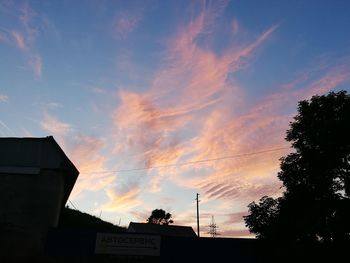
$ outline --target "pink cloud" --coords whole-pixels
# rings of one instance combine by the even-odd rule
[[[63,122],[52,116],[45,112],[43,120],[40,122],[40,126],[45,130],[49,132],[49,133],[59,137],[63,137],[67,135],[71,130],[72,129],[71,125],[67,124],[68,123]]]
[[[109,185],[114,183],[117,177],[113,172],[100,174],[101,173],[95,173],[95,171],[103,171],[107,170],[106,163],[109,158],[105,155],[101,153],[105,146],[105,142],[100,138],[95,137],[81,134],[76,134],[69,138],[65,138],[65,142],[67,151],[73,162],[76,166],[80,172],[80,175],[77,182],[72,194],[73,198],[74,197],[78,196],[81,192],[86,191],[91,191],[95,192],[100,190],[104,190]]]
[[[129,213],[135,218],[136,222],[146,222],[150,215],[151,215],[151,211],[145,210],[141,211],[137,210],[134,210]]]
[[[235,17],[232,22],[232,30],[233,34],[237,34],[239,30],[239,23],[237,19]]]
[[[224,223],[225,225],[229,225],[237,223],[241,223],[243,221],[243,217],[248,215],[248,212],[246,211],[241,211],[243,212],[238,212],[229,214],[227,215],[227,219]]]
[[[175,161],[187,150],[175,140],[170,141],[167,135],[182,129],[197,115],[219,103],[227,91],[229,86],[226,81],[227,74],[233,70],[232,64],[239,63],[239,58],[249,56],[271,33],[275,27],[271,28],[261,36],[251,45],[238,51],[229,51],[231,56],[219,57],[209,50],[201,49],[195,42],[195,38],[205,27],[204,21],[206,20],[203,13],[185,29],[178,34],[169,49],[168,64],[156,76],[149,92],[143,94],[120,91],[121,105],[115,111],[114,118],[119,130],[127,129],[129,140],[125,140],[130,144],[140,147],[144,151],[147,165],[161,165],[166,162]],[[178,149],[177,154],[172,150]]]
[[[99,94],[105,94],[106,92],[106,90],[102,88],[98,87],[94,87],[93,89],[92,87],[92,92]]]
[[[7,102],[8,100],[8,96],[3,94],[0,94],[0,102]]]
[[[237,238],[253,238],[254,236],[248,231],[250,230],[244,229],[230,229],[222,231],[219,232],[220,236],[227,237],[227,236],[231,237],[233,236]]]
[[[36,14],[32,8],[30,8],[28,4],[24,4],[20,7],[19,12],[20,10],[19,19],[20,21],[25,30],[27,36],[28,42],[32,42],[36,39],[38,32],[36,28],[31,25],[34,17],[36,16]]]
[[[225,124],[223,129],[218,128],[220,124],[219,118],[208,118],[207,125],[205,125],[202,134],[193,140],[194,149],[199,153],[192,160],[198,160],[211,158],[222,155],[223,152],[227,152],[233,149],[238,152],[246,153],[259,151],[264,149],[287,146],[284,141],[284,135],[293,114],[281,114],[281,109],[289,105],[295,107],[298,101],[302,99],[308,98],[317,93],[322,94],[333,89],[338,85],[349,79],[349,75],[342,71],[331,70],[331,72],[320,78],[310,83],[306,83],[303,89],[294,90],[290,85],[289,90],[285,90],[279,91],[265,98],[249,111],[238,117],[234,117]],[[264,195],[269,195],[276,196],[281,192],[280,184],[275,177],[279,168],[279,157],[284,155],[292,150],[285,149],[280,151],[259,154],[228,160],[221,161],[214,164],[208,162],[207,166],[216,169],[212,173],[207,176],[202,176],[189,182],[193,184],[197,182],[199,187],[204,191],[208,198],[231,199],[236,199],[255,200]]]
[[[42,64],[42,60],[40,56],[38,55],[31,55],[28,63],[33,70],[36,76],[39,78],[42,76],[42,69],[43,65]]]
[[[11,31],[12,37],[13,37],[18,48],[24,51],[26,51],[28,48],[25,42],[25,40],[23,36],[20,32],[15,31]]]
[[[7,37],[5,33],[0,32],[0,42],[4,42],[8,41]]]
[[[35,51],[35,42],[39,33],[37,27],[33,26],[33,19],[37,16],[33,9],[30,8],[28,4],[24,4],[19,6],[13,5],[11,10],[16,12],[14,15],[16,16],[21,26],[19,29],[8,30],[4,29],[5,33],[0,34],[0,41],[11,43],[14,43],[24,54],[27,58],[29,67],[32,69],[36,77],[41,78],[43,65],[41,56]]]
[[[59,108],[63,107],[61,106],[63,105],[57,102],[47,102],[45,106],[51,109]]]
[[[109,201],[101,207],[102,210],[111,212],[116,211],[120,212],[127,211],[141,204],[141,202],[138,198],[138,196],[141,191],[141,189],[136,185],[123,189],[122,193],[117,191],[116,190],[111,188],[107,189],[107,196],[109,197]]]
[[[41,78],[43,65],[41,56],[34,52],[31,45],[28,44],[29,40],[27,41],[28,37],[26,38],[21,32],[13,31],[15,30],[11,31],[11,34],[17,47],[27,55],[28,59],[28,64],[33,71],[36,77]]]
[[[114,113],[114,121],[116,125],[119,139],[125,146],[118,145],[119,150],[129,149],[144,153],[138,160],[148,166],[160,166],[171,163],[175,163],[188,154],[193,156],[189,161],[194,161],[201,158],[222,155],[223,149],[218,148],[216,154],[204,155],[208,151],[199,146],[202,137],[201,133],[207,130],[206,126],[215,121],[212,117],[217,114],[220,120],[222,113],[222,103],[226,103],[227,98],[232,98],[227,102],[231,103],[236,100],[229,94],[234,90],[238,95],[240,91],[238,87],[227,82],[227,75],[240,69],[241,59],[251,56],[254,50],[264,42],[277,27],[273,26],[248,45],[240,48],[230,49],[220,56],[208,49],[200,47],[195,39],[204,32],[208,32],[208,27],[213,25],[207,21],[214,21],[210,18],[217,16],[220,12],[220,7],[212,12],[206,9],[186,27],[180,30],[170,43],[169,50],[164,67],[156,74],[149,91],[142,93],[134,93],[121,90],[119,94],[121,103]],[[196,178],[184,178],[176,174],[175,169],[158,169],[158,175],[152,178],[148,190],[154,192],[161,191],[162,182],[171,178],[176,182],[181,181],[181,186],[198,187]],[[181,139],[176,139],[178,132],[187,129],[192,125],[202,127],[202,132],[198,130],[197,136],[186,142]],[[218,129],[217,123],[210,128],[210,132]],[[231,188],[230,196],[227,192],[227,197],[236,195]]]
[[[279,169],[279,158],[291,151],[284,139],[286,130],[295,112],[296,105],[299,100],[308,98],[316,93],[324,93],[335,88],[349,79],[348,67],[338,66],[334,68],[327,68],[326,73],[316,70],[296,78],[291,82],[270,88],[270,92],[252,105],[248,100],[244,89],[233,79],[234,73],[249,65],[249,58],[270,39],[279,26],[273,25],[250,42],[237,46],[231,46],[218,54],[208,45],[200,44],[197,39],[212,35],[213,20],[220,12],[220,8],[213,10],[206,8],[185,26],[179,29],[169,42],[168,51],[165,56],[162,67],[156,72],[148,90],[141,92],[132,92],[120,89],[118,93],[120,104],[113,112],[116,145],[114,154],[132,155],[135,167],[149,166],[153,167],[190,162],[194,164],[160,168],[146,171],[149,181],[145,190],[138,187],[123,194],[112,195],[118,202],[109,204],[110,209],[124,198],[133,205],[138,204],[138,195],[143,192],[161,192],[163,184],[169,181],[179,187],[195,189],[202,194],[202,205],[219,200],[222,205],[221,210],[231,209],[233,200],[246,204],[265,195],[277,196],[281,193],[280,184],[276,176]],[[195,219],[190,213],[177,215],[177,222],[194,225]],[[240,229],[223,229],[223,235],[250,236],[248,231]],[[236,155],[236,157],[207,162],[200,161]],[[237,217],[230,218],[232,224],[242,223],[243,219]]]
[[[71,196],[74,198],[78,197],[83,191],[97,191],[105,189],[109,185],[114,183],[116,179],[116,175],[112,172],[103,174],[99,173],[95,173],[95,171],[107,171],[106,164],[109,158],[101,153],[105,146],[104,140],[100,138],[79,133],[73,126],[57,119],[45,112],[43,120],[40,123],[41,127],[56,139],[67,155],[72,161],[80,172],[79,176]]]
[[[125,39],[130,33],[136,29],[141,20],[143,16],[141,11],[139,10],[133,10],[135,11],[124,12],[117,14],[115,18],[114,34],[116,38],[120,38]]]

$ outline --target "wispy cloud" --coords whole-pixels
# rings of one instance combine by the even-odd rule
[[[242,229],[230,229],[222,231],[220,231],[220,235],[223,236],[233,236],[239,238],[244,238],[253,237],[249,230],[241,228]]]
[[[36,76],[39,78],[42,76],[42,60],[40,56],[38,55],[31,55],[28,63],[33,70]]]
[[[239,31],[239,23],[237,19],[235,17],[232,21],[232,30],[233,34],[234,34],[236,35]]]
[[[107,170],[106,164],[109,159],[109,157],[103,154],[102,151],[106,145],[103,139],[93,136],[85,135],[77,133],[73,134],[72,138],[66,138],[67,150],[71,157],[73,162],[74,162],[80,171],[80,175],[77,182],[72,195],[74,197],[78,196],[81,192],[86,191],[94,191],[105,190],[110,184],[114,184],[117,177],[112,173],[108,174],[108,173],[101,174],[93,172],[98,171],[102,171]]]
[[[22,50],[22,51],[26,51],[28,48],[25,42],[23,35],[19,32],[15,31],[11,31],[11,33],[13,37],[18,48]]]
[[[67,135],[72,129],[71,125],[70,125],[67,123],[63,122],[52,116],[45,112],[43,120],[39,123],[42,128],[50,133],[59,137],[63,137]]]
[[[93,93],[101,94],[105,94],[106,92],[106,90],[100,87],[95,87],[91,89]]]
[[[333,70],[318,79],[312,81],[308,79],[304,81],[304,87],[300,89],[301,82],[298,83],[298,89],[289,85],[289,90],[279,90],[264,99],[248,111],[227,121],[223,128],[219,128],[221,123],[219,117],[208,118],[201,135],[194,139],[193,144],[198,153],[192,160],[211,158],[234,149],[238,152],[248,153],[283,146],[287,146],[284,141],[284,135],[293,114],[289,113],[283,113],[282,109],[289,106],[294,108],[298,100],[307,99],[316,94],[322,94],[333,89],[349,78],[349,74],[342,71]],[[280,193],[280,182],[277,181],[276,176],[279,166],[279,157],[284,155],[290,151],[289,149],[261,154],[255,154],[207,165],[215,170],[206,177],[202,176],[194,181],[205,193],[207,198],[256,200],[265,195],[275,195]]]
[[[6,34],[2,32],[0,32],[0,43],[3,42],[7,41],[8,40]]]
[[[118,39],[125,39],[130,33],[136,29],[143,17],[143,13],[140,8],[136,10],[127,11],[123,12],[119,12],[115,17],[114,30],[114,36]]]
[[[105,173],[107,174],[94,173],[97,171],[107,170],[106,164],[108,157],[101,153],[105,146],[104,140],[100,138],[83,134],[79,132],[71,125],[58,119],[50,114],[45,113],[43,119],[40,123],[41,127],[55,137],[68,156],[76,166],[80,172],[77,183],[72,193],[72,198],[76,197],[84,191],[98,191],[107,188],[105,187],[115,182],[116,176],[107,176],[112,174]]]
[[[145,210],[141,211],[137,210],[134,210],[130,212],[137,221],[138,222],[146,222],[148,218],[151,214],[151,211]]]
[[[227,215],[227,220],[223,223],[226,225],[231,225],[237,223],[241,223],[243,218],[243,217],[248,215],[248,212],[246,211],[241,212],[231,213]]]
[[[175,163],[187,155],[192,155],[191,161],[195,159],[194,155],[200,157],[208,157],[218,156],[218,152],[204,156],[207,150],[199,147],[195,144],[200,144],[199,140],[203,137],[201,129],[206,130],[205,126],[216,121],[215,114],[220,119],[223,114],[222,104],[232,103],[236,100],[231,94],[240,92],[239,88],[228,81],[228,75],[238,70],[241,64],[241,59],[249,57],[272,33],[278,27],[274,26],[263,33],[253,42],[243,47],[234,49],[230,48],[221,56],[217,55],[211,49],[201,47],[197,42],[197,37],[208,30],[210,18],[223,10],[220,6],[211,11],[206,9],[186,27],[181,29],[172,39],[163,68],[156,74],[149,91],[142,93],[129,92],[122,90],[118,93],[122,103],[114,113],[114,118],[119,134],[127,134],[124,141],[128,144],[123,149],[136,149],[144,153],[142,157],[145,165],[154,166],[160,166],[164,164]],[[188,130],[190,126],[199,127],[195,130],[198,136],[191,139],[186,138],[187,142],[178,134]],[[153,191],[160,191],[161,173],[153,179],[152,187]],[[212,127],[211,132],[219,127]]]
[[[62,106],[63,105],[57,102],[49,102],[44,105],[47,107],[53,109],[57,108],[61,108]]]
[[[33,106],[37,106],[41,108],[45,113],[44,112],[44,116],[49,116],[49,118],[53,118],[52,116],[48,114],[49,110],[52,110],[56,109],[61,108],[64,106],[60,103],[55,101],[51,101],[47,102],[33,102]]]
[[[117,191],[116,189],[110,188],[107,191],[107,196],[109,197],[109,201],[101,207],[102,210],[107,211],[128,211],[133,208],[141,204],[141,202],[138,197],[138,196],[141,191],[141,190],[137,184],[133,185],[128,185],[128,187],[124,187],[122,191]]]
[[[42,74],[43,65],[42,58],[35,48],[35,43],[39,33],[37,26],[34,26],[34,19],[37,15],[28,3],[23,3],[19,5],[14,3],[10,9],[14,16],[16,16],[19,22],[20,27],[13,29],[4,29],[0,33],[0,41],[5,42],[9,44],[14,44],[17,48],[23,52],[27,58],[29,67],[32,69],[36,77],[41,78]]]
[[[7,102],[8,100],[8,96],[3,94],[0,94],[0,102]]]
[[[309,98],[316,93],[322,94],[335,88],[349,79],[348,65],[338,65],[304,73],[289,82],[270,88],[267,94],[253,103],[247,97],[245,90],[235,79],[237,72],[248,67],[257,50],[266,44],[278,30],[279,25],[273,25],[257,36],[244,44],[229,46],[219,53],[210,48],[210,40],[206,44],[206,39],[212,37],[215,32],[212,28],[224,5],[215,5],[205,8],[186,25],[180,28],[169,40],[169,46],[161,67],[154,75],[148,90],[141,92],[133,92],[120,89],[118,93],[121,104],[113,111],[116,139],[115,154],[132,155],[134,166],[159,166],[187,162],[195,164],[155,169],[147,172],[148,185],[145,190],[135,189],[124,194],[135,202],[137,194],[141,192],[162,192],[163,183],[170,181],[180,187],[195,189],[202,193],[202,204],[219,199],[225,209],[231,206],[232,201],[236,200],[246,204],[265,195],[278,196],[281,192],[281,184],[276,177],[279,167],[279,158],[290,152],[289,144],[284,141],[285,132],[295,112],[295,106],[299,100]],[[249,236],[248,230],[225,228],[225,235]],[[243,153],[247,155],[239,157],[207,162],[198,161],[222,157],[239,155]],[[230,30],[239,35],[239,23],[236,19]],[[232,216],[232,223],[242,223],[244,219]],[[108,207],[112,209],[115,204],[111,202]],[[184,220],[192,225],[194,220]],[[276,149],[271,152],[266,149]]]
[[[19,9],[19,19],[21,23],[25,30],[27,37],[29,43],[33,42],[37,38],[38,32],[36,28],[32,25],[34,16],[37,16],[36,12],[31,8],[30,8],[29,4],[25,3],[26,4],[22,4]]]

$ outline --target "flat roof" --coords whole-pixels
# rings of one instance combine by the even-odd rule
[[[20,167],[58,170],[63,171],[64,179],[64,204],[66,203],[77,179],[79,172],[52,136],[48,136],[46,137],[25,137],[21,138],[17,137],[0,137],[0,167]]]
[[[128,232],[132,232],[146,234],[157,234],[165,236],[189,237],[197,237],[196,233],[193,231],[192,227],[188,226],[170,225],[162,225],[150,223],[142,223],[130,222],[128,229]]]

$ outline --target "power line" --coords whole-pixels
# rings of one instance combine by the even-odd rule
[[[68,202],[72,205],[75,210],[78,210],[72,202],[72,200],[71,202],[68,198]]]
[[[149,166],[137,168],[127,169],[115,170],[103,171],[99,171],[89,172],[86,174],[98,174],[111,173],[130,172],[135,171],[146,170],[164,168],[174,167],[181,166],[190,165],[200,163],[215,161],[227,159],[231,159],[236,158],[249,156],[254,155],[271,152],[289,149],[292,147],[278,147],[280,148],[276,148],[268,149],[260,151],[247,153],[228,156],[218,157],[217,158],[205,159],[194,161],[180,163],[174,164],[169,164],[157,166]]]

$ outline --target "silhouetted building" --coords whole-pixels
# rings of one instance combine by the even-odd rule
[[[197,237],[196,233],[193,231],[192,227],[187,226],[169,225],[164,225],[145,223],[139,223],[131,222],[129,225],[127,232],[133,233],[146,234],[153,234],[162,236],[175,237]]]
[[[1,259],[20,261],[26,259],[38,259],[43,255],[47,232],[49,227],[56,227],[59,219],[60,213],[66,202],[73,188],[79,173],[76,168],[53,138],[52,136],[43,138],[0,138],[0,245],[1,251],[0,258],[0,262],[4,261]]]

